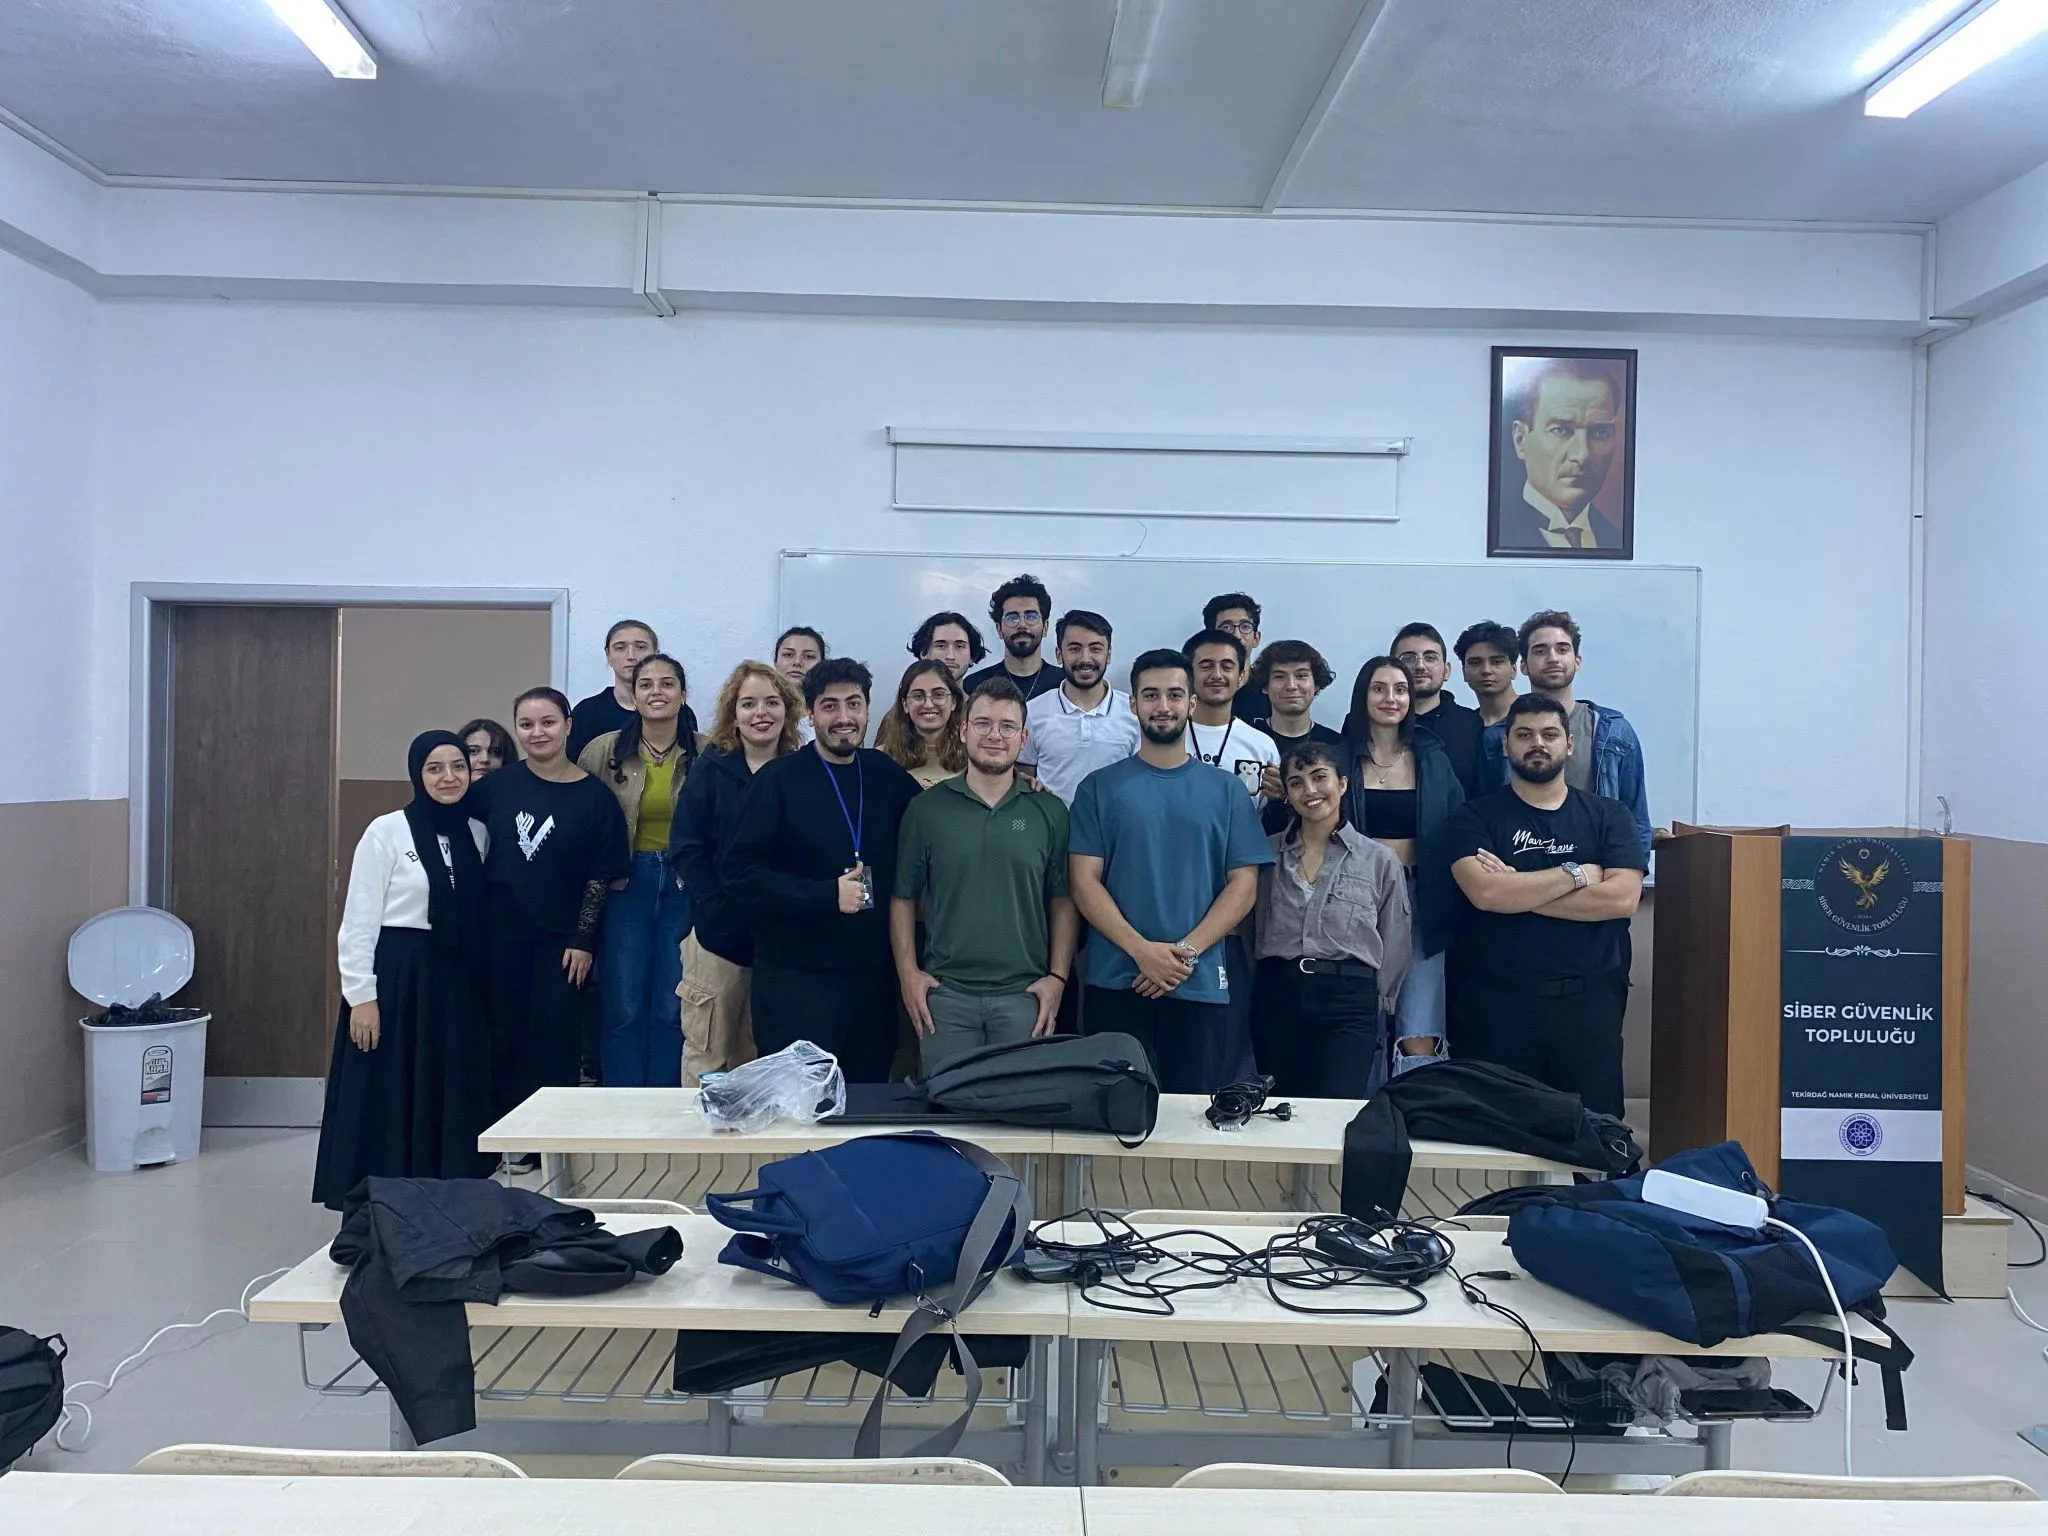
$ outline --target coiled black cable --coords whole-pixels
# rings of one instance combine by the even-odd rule
[[[1233,1130],[1241,1128],[1255,1115],[1264,1115],[1282,1121],[1291,1120],[1293,1112],[1291,1103],[1283,1102],[1270,1108],[1264,1107],[1276,1081],[1270,1075],[1231,1083],[1212,1092],[1210,1105],[1204,1115],[1213,1130]]]
[[[1397,1221],[1377,1224],[1339,1215],[1314,1215],[1257,1248],[1246,1248],[1222,1233],[1195,1228],[1143,1233],[1122,1215],[1086,1209],[1039,1225],[1029,1236],[1026,1249],[1067,1268],[1065,1276],[1089,1306],[1137,1315],[1172,1316],[1176,1295],[1225,1287],[1243,1280],[1260,1282],[1276,1305],[1295,1313],[1332,1316],[1402,1316],[1420,1312],[1428,1303],[1421,1283],[1450,1267],[1455,1251],[1445,1235],[1421,1224]],[[1322,1293],[1359,1288],[1396,1291],[1402,1299],[1395,1305],[1316,1306],[1292,1300],[1289,1293]],[[1092,1226],[1098,1235],[1092,1242],[1053,1238],[1048,1229],[1063,1223]]]

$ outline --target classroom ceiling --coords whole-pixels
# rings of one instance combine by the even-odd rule
[[[1864,118],[1861,92],[1896,58],[1963,8],[1951,0],[1164,0],[1144,102],[1132,111],[1101,107],[1102,79],[1117,0],[345,0],[382,66],[374,83],[332,80],[260,0],[7,0],[0,7],[0,106],[110,175],[864,198],[1260,208],[1356,27],[1364,44],[1278,198],[1278,206],[1818,220],[1928,220],[2048,159],[2048,39],[2037,40],[1902,122]]]

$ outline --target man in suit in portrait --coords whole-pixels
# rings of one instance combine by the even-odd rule
[[[1523,469],[1523,483],[1517,488],[1512,475],[1503,475],[1498,510],[1498,547],[1507,550],[1617,550],[1624,547],[1623,528],[1595,504],[1614,464],[1624,433],[1622,397],[1615,378],[1617,363],[1587,359],[1559,358],[1539,362],[1508,398],[1512,413],[1508,428],[1514,452]]]

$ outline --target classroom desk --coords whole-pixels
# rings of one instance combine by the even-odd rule
[[[1114,1343],[1224,1344],[1370,1350],[1384,1362],[1388,1388],[1386,1454],[1389,1466],[1413,1465],[1420,1361],[1427,1352],[1468,1351],[1527,1355],[1529,1337],[1513,1321],[1466,1301],[1454,1277],[1443,1273],[1421,1287],[1429,1302],[1421,1311],[1399,1316],[1306,1316],[1278,1305],[1261,1282],[1249,1280],[1175,1296],[1170,1317],[1096,1307],[1074,1293],[1069,1334],[1076,1342],[1076,1471],[1083,1487],[1099,1481],[1101,1426],[1098,1421],[1109,1346]],[[1506,1270],[1516,1278],[1478,1282],[1487,1297],[1521,1315],[1546,1352],[1621,1353],[1830,1358],[1838,1353],[1808,1340],[1777,1334],[1733,1340],[1707,1350],[1662,1335],[1524,1275],[1498,1231],[1453,1232],[1457,1268],[1466,1274]],[[1399,1305],[1400,1292],[1349,1289],[1289,1295],[1301,1307]],[[1708,1466],[1728,1466],[1731,1425],[1702,1427],[1704,1459]],[[1228,1230],[1241,1248],[1254,1249],[1292,1229],[1248,1226]],[[1094,1229],[1075,1224],[1058,1230],[1079,1242],[1095,1237]],[[1881,1343],[1881,1332],[1855,1318],[1858,1336]],[[1208,1460],[1259,1459],[1219,1451]],[[1470,1450],[1483,1442],[1476,1436],[1459,1435]],[[1588,1448],[1597,1437],[1582,1433],[1578,1444]]]
[[[1294,1207],[1309,1209],[1305,1170],[1342,1167],[1345,1130],[1365,1104],[1365,1099],[1290,1098],[1293,1114],[1287,1121],[1258,1115],[1238,1131],[1219,1131],[1207,1123],[1208,1095],[1162,1094],[1154,1133],[1135,1149],[1104,1133],[1053,1131],[1053,1152],[1062,1158],[1062,1210],[1082,1208],[1087,1158],[1166,1159],[1239,1164],[1285,1164],[1298,1168]],[[1411,1143],[1413,1169],[1501,1172],[1550,1178],[1577,1172],[1572,1165],[1497,1148],[1423,1139]]]
[[[1348,1491],[1005,1488],[642,1481],[223,1477],[21,1472],[0,1479],[0,1528],[43,1536],[103,1536],[112,1531],[156,1536],[364,1536],[365,1532],[474,1536],[617,1536],[617,1532],[676,1529],[711,1536],[808,1529],[825,1517],[840,1536],[1159,1536],[1501,1536],[1722,1536],[1733,1530],[1820,1536],[2048,1532],[2048,1503],[1952,1503],[1670,1498],[1592,1494],[1542,1495]]]
[[[767,1484],[557,1479],[292,1478],[18,1472],[0,1479],[0,1529],[23,1536],[280,1536],[617,1536],[623,1532],[685,1532],[731,1536],[807,1530],[826,1518],[837,1536],[1083,1536],[1081,1498],[1074,1488]]]
[[[1892,1533],[2048,1532],[2048,1503],[1933,1503],[1768,1499],[1713,1499],[1594,1494],[1542,1495],[1280,1490],[1268,1491],[1088,1487],[1082,1490],[1087,1536],[1356,1536],[1665,1536],[1725,1536],[1736,1531],[1805,1536],[1887,1536]]]
[[[539,1090],[481,1134],[478,1150],[506,1154],[539,1153],[545,1166],[544,1187],[552,1193],[567,1189],[565,1159],[572,1154],[781,1157],[836,1145],[854,1137],[915,1129],[941,1129],[971,1141],[999,1157],[1035,1158],[1053,1151],[1051,1131],[978,1123],[952,1128],[779,1121],[759,1131],[746,1133],[712,1129],[703,1118],[696,1089],[548,1087]]]
[[[921,1127],[780,1122],[752,1134],[713,1130],[704,1122],[695,1089],[605,1088],[543,1088],[480,1135],[479,1150],[507,1154],[538,1153],[544,1158],[544,1189],[568,1193],[567,1160],[572,1154],[773,1158],[826,1147],[860,1136]],[[1137,1147],[1125,1147],[1112,1135],[975,1123],[929,1126],[964,1138],[1003,1158],[1025,1158],[1028,1180],[1034,1159],[1051,1154],[1061,1159],[1061,1211],[1081,1208],[1088,1158],[1183,1160],[1233,1164],[1292,1165],[1300,1169],[1341,1167],[1345,1128],[1365,1102],[1351,1099],[1293,1099],[1294,1117],[1286,1122],[1259,1116],[1238,1132],[1217,1131],[1203,1119],[1209,1101],[1205,1095],[1163,1095],[1154,1134]],[[1496,1148],[1420,1139],[1413,1144],[1412,1161],[1416,1169],[1487,1172],[1555,1179],[1574,1171],[1571,1165]],[[1296,1206],[1308,1206],[1298,1179]]]
[[[793,1332],[854,1332],[894,1336],[913,1310],[905,1297],[872,1316],[867,1307],[830,1305],[803,1287],[716,1261],[731,1232],[709,1217],[606,1215],[605,1225],[618,1232],[672,1224],[683,1237],[684,1256],[667,1274],[638,1280],[619,1290],[579,1298],[508,1293],[497,1306],[472,1304],[466,1309],[471,1327],[519,1329],[665,1331],[678,1329]],[[997,1276],[966,1313],[971,1333],[1026,1335],[1032,1340],[1032,1359],[1027,1369],[1032,1399],[1022,1405],[1022,1457],[1028,1481],[1043,1482],[1047,1415],[1041,1399],[1048,1376],[1048,1341],[1066,1335],[1068,1310],[1066,1288],[1032,1283],[1007,1273]],[[330,1260],[324,1247],[253,1297],[248,1311],[251,1323],[288,1323],[314,1329],[341,1322],[340,1298],[347,1272]],[[394,1412],[394,1438],[401,1422]]]

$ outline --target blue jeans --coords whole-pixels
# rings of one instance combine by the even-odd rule
[[[682,1037],[677,989],[681,979],[681,942],[690,922],[688,893],[678,887],[662,853],[635,852],[627,887],[611,891],[605,907],[603,940],[598,965],[604,1023],[602,1045],[603,1076],[606,1086],[679,1086],[681,1078]]]

